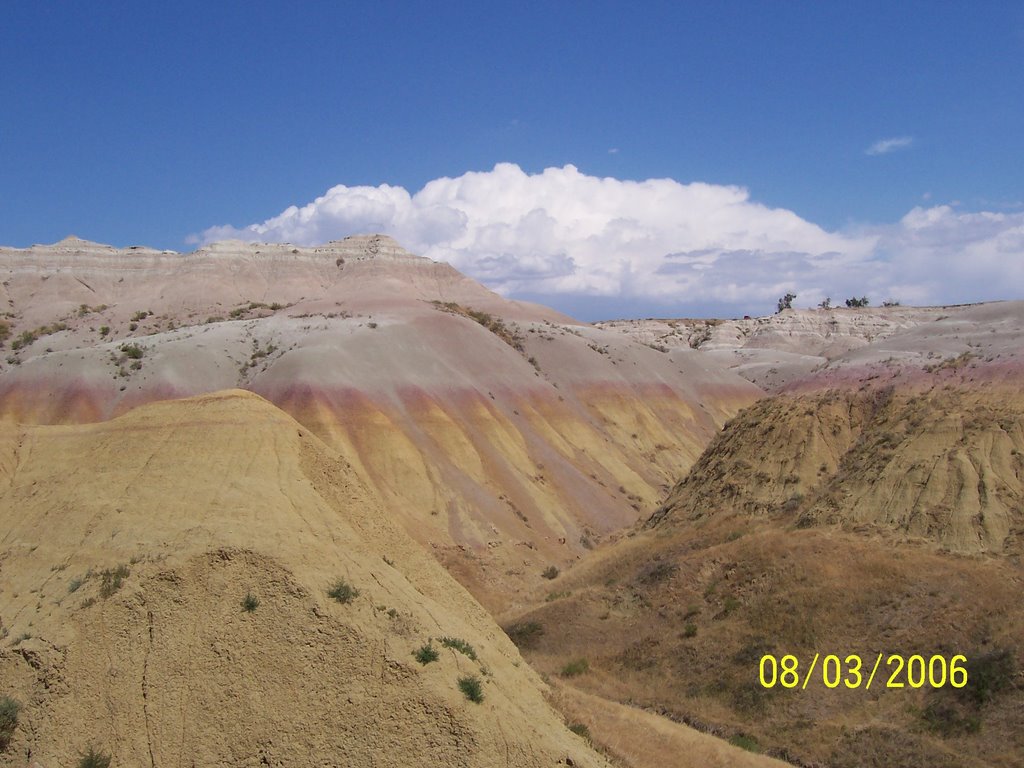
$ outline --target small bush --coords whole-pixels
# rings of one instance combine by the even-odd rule
[[[573,723],[568,726],[570,731],[579,736],[590,741],[590,734],[589,729],[585,724],[579,723]]]
[[[123,584],[124,579],[130,575],[130,571],[126,565],[121,565],[113,570],[107,569],[102,572],[101,577],[100,596],[105,599],[111,596],[120,589]]]
[[[473,646],[464,640],[458,638],[446,637],[442,637],[439,642],[446,647],[451,648],[460,652],[472,660],[477,660],[477,655]]]
[[[564,677],[574,677],[585,673],[589,671],[589,663],[587,659],[581,658],[567,663],[562,669],[560,674]]]
[[[641,569],[638,574],[637,579],[641,584],[652,585],[666,581],[676,574],[678,570],[678,565],[671,562],[662,560],[650,564]]]
[[[77,591],[81,587],[85,580],[81,578],[74,578],[69,582],[68,589],[68,593],[71,594]]]
[[[251,613],[255,611],[260,604],[259,599],[248,591],[241,603],[244,611]]]
[[[338,579],[331,587],[328,591],[327,595],[340,603],[346,604],[352,601],[354,598],[359,596],[359,590],[350,585],[343,579]]]
[[[921,715],[928,728],[939,735],[970,734],[979,732],[981,728],[981,717],[977,708],[951,697],[933,696],[922,710]]]
[[[90,746],[87,752],[80,757],[78,764],[78,768],[109,768],[111,761],[111,757],[95,750]]]
[[[1002,647],[971,658],[966,663],[968,679],[967,685],[959,691],[961,695],[979,706],[989,701],[998,693],[1012,685],[1016,670],[1015,660],[1011,650]]]
[[[18,717],[21,707],[19,703],[6,695],[0,698],[0,751],[5,750],[9,744],[17,725]]]
[[[736,734],[729,739],[729,743],[741,748],[747,751],[755,753],[759,753],[762,751],[760,746],[754,738],[743,734]]]
[[[135,360],[141,359],[144,355],[144,350],[136,344],[121,344],[120,349],[125,357]]]
[[[413,654],[417,661],[423,665],[439,660],[439,654],[436,648],[435,648],[429,642],[421,647]]]
[[[544,633],[544,628],[539,622],[533,621],[528,621],[511,625],[505,630],[507,635],[518,648],[529,648],[535,646],[537,641]]]
[[[478,677],[472,675],[469,675],[459,678],[458,683],[459,688],[463,693],[467,699],[475,703],[481,703],[484,698],[481,681]]]
[[[683,635],[686,638],[691,638],[697,635],[698,629],[697,624],[690,622],[685,625]]]
[[[548,567],[541,573],[542,577],[551,580],[555,579],[560,573],[559,569],[556,566],[552,565]]]

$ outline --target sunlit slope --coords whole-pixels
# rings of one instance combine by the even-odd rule
[[[187,255],[121,251],[76,241],[23,252],[0,251],[0,269],[6,264],[14,317],[8,340],[11,361],[0,367],[0,417],[20,422],[67,424],[108,419],[144,403],[236,387],[256,392],[283,409],[342,454],[393,517],[438,555],[487,605],[503,608],[537,583],[545,567],[565,567],[606,535],[640,519],[692,463],[724,421],[762,394],[757,388],[690,349],[664,352],[569,319],[546,308],[506,300],[447,266],[408,254],[387,237],[358,237],[314,249],[224,243]]]
[[[543,701],[540,682],[477,602],[390,519],[347,462],[294,420],[254,394],[234,391],[150,405],[108,422],[75,426],[3,426],[0,449],[0,612],[6,637],[0,649],[0,691],[24,706],[3,764],[69,765],[90,746],[113,755],[115,764],[278,765],[555,765],[569,758],[578,765],[604,765]],[[484,701],[469,702],[457,685],[465,675],[480,679]],[[348,602],[333,600],[327,591],[341,579],[359,592]],[[440,658],[424,667],[412,655],[430,639]],[[476,659],[440,644],[438,637],[459,638],[473,647]]]

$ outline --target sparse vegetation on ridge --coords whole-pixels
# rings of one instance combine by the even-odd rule
[[[19,703],[12,698],[6,695],[0,698],[0,751],[6,750],[12,738],[18,723],[18,717],[21,707]]]
[[[516,326],[510,327],[506,325],[504,321],[487,313],[463,306],[454,302],[443,302],[436,300],[431,302],[436,308],[449,313],[463,316],[472,319],[498,337],[507,344],[519,352],[524,352],[524,338]]]
[[[32,330],[24,330],[11,344],[11,348],[16,351],[22,348],[30,345],[40,338],[45,336],[54,334],[67,329],[68,326],[62,322],[58,322],[48,325],[38,327]]]
[[[130,574],[129,567],[123,564],[114,569],[106,569],[101,574],[100,597],[105,599],[110,597],[122,587],[124,581]]]
[[[443,637],[439,640],[444,646],[458,651],[472,660],[477,660],[477,655],[473,646],[466,641],[459,638]]]
[[[475,703],[481,703],[484,698],[482,688],[482,684],[479,678],[473,675],[468,675],[458,679],[458,686],[468,700]]]
[[[108,768],[111,764],[112,760],[111,756],[95,750],[91,745],[85,754],[81,756],[77,764],[78,768]]]

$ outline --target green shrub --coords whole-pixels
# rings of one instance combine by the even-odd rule
[[[642,584],[649,585],[653,585],[661,583],[673,577],[679,570],[678,565],[672,562],[661,560],[650,564],[641,569],[636,579]]]
[[[548,567],[541,573],[542,577],[551,580],[556,578],[560,572],[556,566],[552,565]]]
[[[109,768],[111,761],[111,757],[95,750],[90,746],[87,752],[79,758],[78,768]]]
[[[18,717],[21,707],[19,703],[6,695],[0,698],[0,751],[5,750],[9,744],[17,725]]]
[[[590,741],[590,734],[589,729],[585,724],[579,723],[573,723],[568,726],[570,731],[579,736]]]
[[[459,688],[463,693],[467,699],[475,703],[482,703],[484,696],[482,690],[482,684],[478,677],[472,675],[468,675],[463,677],[459,678],[458,683]]]
[[[344,579],[338,579],[331,587],[328,591],[328,596],[336,600],[337,602],[345,604],[351,602],[354,598],[359,596],[359,591],[355,588],[347,583]]]
[[[414,654],[414,656],[418,662],[424,665],[438,660],[439,654],[436,648],[435,649],[429,641],[428,643],[420,647]]]
[[[562,669],[560,674],[564,677],[574,677],[585,673],[589,671],[589,663],[587,659],[581,658],[567,663]]]
[[[960,690],[961,694],[979,706],[989,701],[998,693],[1012,685],[1016,671],[1015,658],[1008,648],[999,648],[977,656],[970,657],[966,662],[967,676],[967,685]]]
[[[248,591],[241,603],[244,611],[251,613],[255,611],[260,604],[259,599]]]
[[[137,360],[142,358],[144,354],[144,350],[136,344],[123,344],[119,347],[121,351],[126,358]]]
[[[760,746],[754,738],[743,734],[736,734],[729,739],[729,743],[730,743],[747,751],[755,753],[759,753],[762,751]]]
[[[106,325],[100,327],[99,331],[100,337],[107,336],[110,332],[110,327]]]
[[[697,635],[698,628],[695,623],[690,622],[685,625],[683,635],[686,638],[691,638]]]
[[[477,655],[473,646],[464,640],[458,638],[446,637],[442,637],[439,642],[446,647],[451,648],[460,652],[472,660],[477,660]]]

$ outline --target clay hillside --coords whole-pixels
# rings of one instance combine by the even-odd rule
[[[234,391],[148,405],[107,422],[70,426],[2,426],[0,455],[0,611],[5,639],[0,655],[1,703],[18,702],[14,728],[4,728],[0,765],[72,766],[83,753],[113,756],[115,765],[205,765],[500,766],[607,765],[545,702],[542,683],[479,604],[387,515],[350,465],[301,424],[253,393]]]
[[[552,674],[569,673],[576,689],[616,701],[628,701],[803,766],[1015,766],[1024,763],[1024,611],[1020,599],[1024,545],[1024,301],[960,307],[784,312],[774,317],[716,323],[685,321],[616,322],[615,331],[654,344],[682,343],[718,360],[735,359],[734,369],[761,382],[770,371],[774,396],[759,401],[728,422],[697,462],[633,536],[606,547],[559,579],[548,600],[506,619],[505,627],[538,669]],[[858,654],[872,662],[878,654],[967,656],[968,686],[828,689],[820,680],[797,692],[758,684],[758,662],[764,654],[795,654],[807,666],[815,653]]]
[[[535,589],[545,568],[564,568],[605,537],[649,513],[727,419],[762,395],[758,388],[688,348],[667,353],[573,320],[544,307],[505,300],[447,265],[409,254],[388,237],[365,235],[314,248],[222,242],[189,254],[109,247],[70,238],[54,245],[0,250],[5,361],[0,369],[0,418],[20,423],[71,424],[103,421],[145,403],[235,388],[255,392],[281,408],[343,456],[394,520],[435,553],[486,606],[502,610],[514,605],[522,589]]]

